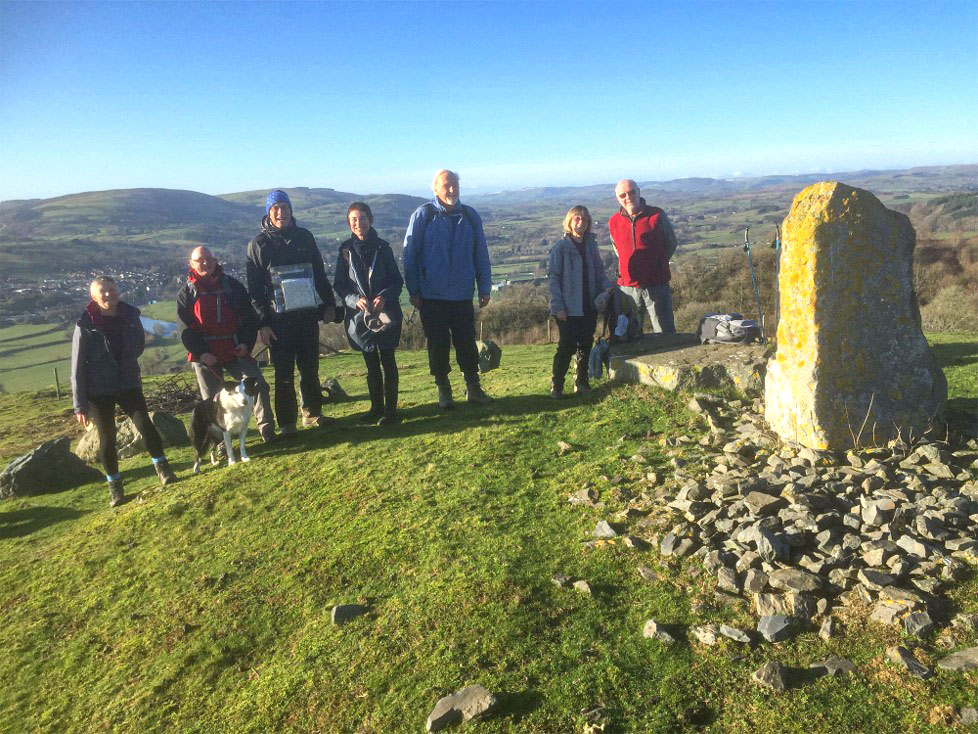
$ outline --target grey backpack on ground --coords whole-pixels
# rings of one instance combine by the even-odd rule
[[[698,333],[701,344],[713,343],[744,344],[761,341],[761,328],[757,321],[743,318],[740,313],[730,313],[728,314],[709,314],[703,317],[700,322]]]

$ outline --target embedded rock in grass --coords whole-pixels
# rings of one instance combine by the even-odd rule
[[[431,732],[438,731],[454,724],[486,716],[494,712],[498,706],[498,701],[496,697],[480,684],[468,686],[457,692],[444,697],[439,700],[429,715],[426,722],[426,731]]]
[[[559,455],[563,455],[568,453],[573,450],[572,445],[565,441],[557,441],[557,449]]]
[[[182,446],[189,445],[189,436],[183,421],[162,411],[149,412],[149,417],[159,433],[164,447]],[[146,451],[145,443],[131,418],[127,417],[117,428],[116,440],[119,459],[131,458],[140,455]],[[89,463],[98,463],[99,442],[98,431],[93,428],[80,439],[74,450],[75,455]]]
[[[815,670],[821,675],[828,675],[831,677],[841,677],[855,672],[856,668],[849,660],[832,656],[823,661],[810,663],[809,668]]]
[[[552,583],[561,588],[566,588],[571,586],[571,579],[563,574],[557,573],[552,576]]]
[[[899,665],[905,669],[910,674],[920,678],[926,680],[933,676],[933,670],[920,663],[909,650],[902,646],[893,646],[886,649],[886,656],[890,661]]]
[[[367,609],[365,606],[357,604],[347,604],[343,605],[337,605],[332,608],[332,620],[334,624],[341,625],[367,612]]]
[[[592,590],[590,586],[586,581],[582,580],[578,580],[573,583],[573,588],[578,591],[584,593],[588,595],[592,595]]]
[[[598,522],[592,533],[593,537],[600,539],[607,539],[616,537],[619,535],[614,528],[606,521],[603,520]]]
[[[57,491],[105,478],[100,472],[86,465],[81,459],[70,452],[70,440],[66,435],[43,443],[31,451],[11,461],[0,475],[0,499]]]
[[[752,674],[752,679],[759,685],[769,688],[779,693],[784,691],[786,687],[786,679],[785,670],[782,664],[778,660],[773,660],[766,663]]]
[[[978,708],[970,707],[962,707],[959,712],[960,721],[964,725],[973,725],[978,724]]]
[[[646,566],[638,566],[637,570],[639,574],[643,580],[649,583],[654,583],[658,579],[657,575],[654,570]]]
[[[942,658],[937,664],[940,669],[951,671],[970,670],[978,668],[978,647],[967,648]]]
[[[901,434],[924,435],[947,399],[947,383],[921,331],[919,311],[913,287],[912,258],[916,235],[906,215],[886,209],[873,194],[834,181],[812,185],[798,194],[784,223],[779,282],[781,296],[776,355],[768,362],[765,386],[765,419],[780,437],[816,449],[849,449],[855,444],[884,441]]]

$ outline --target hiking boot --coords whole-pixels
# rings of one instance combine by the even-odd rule
[[[176,477],[169,465],[168,461],[165,458],[158,462],[154,462],[154,466],[162,487],[176,481]]]
[[[279,438],[272,425],[264,425],[259,430],[260,437],[264,443],[269,444],[275,443]]]
[[[373,424],[384,415],[383,409],[374,407],[369,411],[360,415],[358,418],[358,423],[367,424]]]
[[[575,394],[582,395],[586,395],[591,392],[591,388],[588,382],[576,382],[574,389]]]
[[[305,427],[325,428],[333,423],[335,421],[322,415],[304,415],[302,421]]]
[[[109,507],[117,507],[125,501],[123,481],[121,479],[110,480],[108,481],[110,496]]]
[[[442,384],[437,384],[438,392],[438,403],[440,408],[445,409],[451,409],[455,407],[451,384],[447,382]]]
[[[400,422],[400,416],[395,412],[393,413],[386,413],[378,420],[377,424],[378,426],[391,425]]]
[[[491,402],[494,400],[485,393],[478,382],[473,382],[466,385],[466,398],[467,402],[481,404],[486,404]]]
[[[292,423],[282,427],[280,436],[284,440],[288,440],[295,439],[297,436],[296,424]]]
[[[561,399],[563,396],[563,384],[559,383],[555,380],[552,379],[549,394],[552,399]]]

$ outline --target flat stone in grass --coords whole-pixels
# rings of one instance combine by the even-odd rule
[[[772,588],[793,591],[813,591],[819,588],[821,582],[818,577],[808,572],[799,569],[789,568],[783,568],[772,572],[768,578],[768,583]]]
[[[658,640],[667,646],[671,645],[675,642],[675,638],[667,632],[653,619],[649,619],[645,624],[643,631],[643,636],[647,638],[652,638]]]
[[[365,606],[357,604],[347,604],[343,605],[337,605],[332,608],[332,620],[334,624],[341,625],[365,613],[367,609]]]
[[[955,671],[970,670],[978,668],[978,647],[971,647],[951,654],[941,659],[937,664],[942,670]]]
[[[809,668],[814,670],[821,675],[828,675],[832,677],[841,677],[855,672],[856,668],[849,660],[833,656],[819,662],[814,662],[809,665]]]
[[[588,595],[592,595],[592,591],[590,585],[586,581],[582,580],[578,580],[573,583],[573,588],[579,592],[584,593]]]
[[[783,692],[786,687],[786,682],[785,669],[779,661],[775,660],[770,660],[752,674],[752,678],[754,682],[760,685],[771,689],[779,693]]]
[[[978,724],[978,708],[970,707],[962,707],[959,712],[960,721],[964,725],[973,725]]]
[[[792,622],[791,618],[786,615],[769,615],[760,617],[757,627],[757,631],[769,642],[779,642],[790,638]]]
[[[618,535],[617,531],[606,521],[603,520],[598,522],[592,534],[594,538],[603,539],[607,539],[617,537]]]
[[[454,724],[486,716],[494,712],[498,706],[498,701],[496,697],[480,684],[468,686],[457,692],[444,697],[439,700],[429,715],[426,722],[426,731],[431,732],[438,731]]]
[[[720,627],[716,624],[711,623],[704,625],[690,627],[690,631],[697,641],[708,646],[713,646],[719,641]]]
[[[902,667],[909,673],[924,680],[926,680],[933,676],[934,672],[919,662],[909,650],[902,646],[893,646],[886,649],[886,656],[888,660]]]

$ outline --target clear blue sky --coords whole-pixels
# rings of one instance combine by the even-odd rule
[[[574,185],[614,181],[627,175],[644,181],[703,175],[718,177],[978,162],[978,4],[973,0],[923,2],[668,2],[242,3],[0,2],[0,199],[44,197],[81,191],[133,187],[185,188],[213,194],[278,186],[321,186],[362,193],[423,193],[435,168],[450,167],[462,173],[463,193],[538,185]]]

